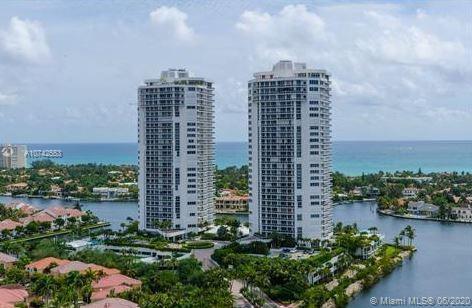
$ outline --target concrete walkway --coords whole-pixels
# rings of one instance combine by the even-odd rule
[[[243,307],[246,308],[250,308],[254,307],[240,292],[243,287],[243,283],[239,280],[233,280],[232,283],[231,292],[233,296],[234,300],[234,302],[233,307],[237,307],[239,308]]]

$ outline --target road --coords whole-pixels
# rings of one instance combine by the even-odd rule
[[[211,259],[211,256],[215,250],[224,246],[229,243],[223,242],[215,242],[215,246],[211,248],[205,249],[198,249],[192,250],[192,253],[195,257],[198,260],[202,263],[202,267],[205,271],[218,266],[216,262]],[[233,280],[232,283],[231,292],[233,296],[234,300],[234,307],[241,308],[251,308],[255,307],[239,292],[243,286],[242,282],[238,280]]]

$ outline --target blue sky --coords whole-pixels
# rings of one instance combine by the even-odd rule
[[[335,140],[432,140],[469,139],[472,131],[472,36],[470,2],[460,1],[220,1],[11,1],[0,2],[0,142],[124,142],[136,140],[136,88],[145,79],[159,76],[160,71],[169,68],[187,68],[196,75],[214,80],[216,90],[216,141],[238,141],[247,139],[247,117],[246,84],[254,72],[269,69],[279,58],[307,62],[310,67],[328,69],[333,74],[333,135]]]

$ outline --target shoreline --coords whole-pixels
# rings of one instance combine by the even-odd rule
[[[360,288],[353,290],[352,294],[347,294],[349,298],[349,302],[350,302],[357,296],[361,293],[375,286],[382,279],[388,276],[399,267],[403,265],[403,264],[406,259],[410,259],[417,250],[415,246],[414,248],[410,250],[406,250],[402,252],[397,256],[393,258],[394,262],[395,262],[394,267],[389,273],[383,274],[379,276],[378,277],[378,281],[375,283],[371,285],[367,286],[363,283],[363,280],[359,280],[354,282],[347,287],[346,290],[349,289],[350,286],[355,285],[359,287]]]
[[[357,203],[365,203],[376,202],[376,199],[370,198],[365,198],[367,199],[355,200],[349,200],[333,202],[333,206],[343,205]]]
[[[351,303],[357,296],[373,287],[383,279],[390,275],[401,266],[403,266],[406,259],[412,259],[413,255],[417,250],[416,246],[411,248],[413,249],[403,251],[393,258],[394,266],[389,272],[380,274],[374,277],[377,280],[372,284],[367,285],[364,279],[357,280],[350,283],[344,290],[345,294],[348,298],[348,303]],[[335,301],[331,298],[322,304],[320,308],[337,308]],[[391,245],[390,243],[385,245]]]
[[[407,219],[416,220],[431,221],[449,223],[454,223],[471,224],[472,222],[472,221],[466,221],[456,220],[444,219],[428,217],[414,216],[408,216],[389,212],[389,210],[381,210],[377,209],[377,213],[381,215],[389,216],[397,218]]]

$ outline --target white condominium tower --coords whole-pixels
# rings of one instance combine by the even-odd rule
[[[10,169],[27,168],[27,145],[22,145],[0,144],[0,169]]]
[[[186,233],[198,231],[201,226],[213,222],[214,206],[214,89],[211,82],[202,78],[190,77],[188,72],[182,69],[162,71],[160,79],[146,80],[145,85],[138,87],[138,97],[139,171],[139,211],[140,229],[159,233],[165,236],[174,238],[183,237]]]
[[[289,61],[281,61],[274,65],[272,71],[255,73],[253,79],[248,82],[249,164],[249,176],[250,196],[249,203],[251,232],[267,236],[274,232],[300,239],[326,239],[332,235],[331,165],[330,76],[325,70],[307,69],[305,63],[293,63]]]

